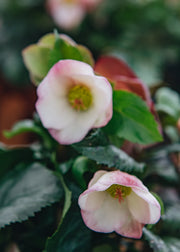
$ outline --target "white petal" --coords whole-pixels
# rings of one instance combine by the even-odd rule
[[[93,178],[91,179],[88,185],[88,189],[89,188],[95,184],[100,178],[101,177],[108,172],[104,170],[100,170],[95,173],[94,174]]]
[[[56,76],[51,73],[53,72],[49,72],[49,73],[46,77],[39,85],[37,91],[38,96],[38,100],[36,104],[36,108],[43,124],[46,128],[60,129],[71,123],[74,119],[76,115],[75,111],[72,108],[69,104],[67,99],[67,95],[69,87],[72,85],[73,81],[72,79],[64,76]]]
[[[147,224],[153,224],[157,222],[159,220],[160,216],[160,206],[159,204],[152,194],[148,192],[142,191],[136,189],[135,188],[136,192],[132,192],[127,198],[130,211],[136,220],[142,223]],[[137,191],[138,193],[140,195],[137,195]]]
[[[62,144],[70,144],[81,141],[86,135],[91,128],[95,120],[94,115],[94,113],[80,112],[78,113],[75,111],[76,116],[72,122],[72,123],[67,125],[67,126],[60,130],[51,130],[51,133],[56,140]]]
[[[78,75],[78,74],[82,75],[94,76],[94,72],[91,66],[90,65],[80,61],[74,60],[70,60],[66,59],[68,60],[61,60],[58,62],[51,68],[50,73],[52,73],[52,75],[56,77],[57,76],[67,76],[72,77],[72,75]]]
[[[82,20],[85,14],[85,11],[80,5],[76,4],[59,4],[59,6],[55,6],[57,7],[52,10],[52,15],[56,23],[61,27],[65,29],[71,29],[79,25],[79,24]]]
[[[79,205],[82,210],[90,211],[94,211],[100,208],[106,196],[106,192],[102,191],[104,192],[98,192],[96,191],[89,193],[86,191],[80,195],[78,202]]]
[[[123,226],[122,226],[118,229],[115,230],[117,233],[123,236],[131,238],[135,238],[137,239],[141,238],[142,234],[142,231],[143,225],[132,217],[131,215],[129,218],[126,218],[126,221]]]
[[[112,88],[109,82],[103,77],[93,76],[79,75],[75,75],[74,74],[73,79],[76,83],[82,83],[88,87],[89,87],[93,97],[93,107],[92,107],[94,115],[96,114],[96,119],[93,126],[94,128],[101,127],[107,124],[107,122],[111,119],[112,115]]]
[[[119,229],[119,227],[124,225],[129,217],[129,212],[127,211],[127,207],[125,203],[126,202],[124,202],[120,204],[118,200],[112,197],[106,192],[106,196],[104,199],[103,204],[101,204],[101,207],[96,210],[92,211],[86,211],[82,210],[82,216],[85,223],[89,228],[93,230],[98,232],[102,232],[106,233],[115,231],[115,230]]]

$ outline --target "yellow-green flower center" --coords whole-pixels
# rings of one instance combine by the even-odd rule
[[[85,111],[89,109],[92,104],[93,97],[92,96],[90,89],[86,86],[79,84],[80,85],[76,85],[72,87],[71,87],[68,93],[68,100],[71,106],[76,110],[81,111]]]
[[[128,187],[116,184],[111,185],[108,189],[105,190],[114,198],[117,198],[118,199],[120,203],[124,200],[124,198],[130,194],[132,190],[130,187]]]

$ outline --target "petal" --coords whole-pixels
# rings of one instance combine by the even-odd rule
[[[85,10],[79,5],[75,4],[58,4],[60,5],[52,9],[51,13],[55,21],[59,26],[64,28],[65,29],[71,29],[79,25],[83,18],[85,14]]]
[[[79,198],[78,203],[81,209],[84,210],[90,211],[94,211],[100,208],[106,196],[106,192],[96,192],[98,191],[90,192],[86,191],[80,195]]]
[[[95,76],[77,75],[73,75],[73,80],[78,83],[82,83],[90,88],[91,92],[93,96],[93,106],[91,111],[94,116],[96,117],[93,124],[93,127],[96,128],[105,126],[111,118],[112,116],[112,88],[110,84],[107,80],[106,78],[102,77]]]
[[[126,218],[126,221],[123,226],[120,226],[119,229],[114,230],[117,231],[115,232],[123,236],[131,238],[135,238],[137,239],[141,238],[142,234],[142,229],[144,225],[139,222],[136,220],[131,216],[132,217]]]
[[[38,100],[36,103],[36,108],[39,115],[43,124],[46,128],[60,129],[67,126],[69,124],[73,121],[76,115],[75,111],[72,109],[68,102],[66,97],[67,95],[67,91],[69,86],[72,85],[72,80],[66,77],[62,76],[57,79],[58,78],[52,78],[51,79],[52,75],[48,75],[40,84],[37,91],[38,96]]]
[[[113,184],[117,184],[133,188],[138,188],[145,191],[145,192],[148,191],[148,190],[137,177],[134,176],[118,170],[116,171],[108,172],[102,176],[100,178],[91,188],[92,190],[103,191],[105,190]]]
[[[127,206],[125,202],[124,202],[120,204],[118,200],[110,196],[109,193],[105,192],[106,197],[104,197],[104,200],[98,208],[92,211],[89,211],[88,206],[86,206],[86,210],[81,210],[81,213],[84,221],[87,226],[94,231],[107,233],[115,231],[115,230],[119,230],[121,226],[124,226],[126,222],[129,218],[129,213],[127,210]]]
[[[96,183],[99,179],[101,177],[108,172],[104,170],[100,170],[96,172],[95,172],[93,177],[90,181],[88,185],[88,189],[89,188]]]
[[[146,224],[153,224],[157,222],[159,220],[161,212],[160,206],[158,202],[153,195],[149,192],[145,192],[135,188],[133,191],[127,198],[130,210],[135,219],[140,222]]]
[[[136,78],[136,76],[126,63],[124,61],[114,57],[110,56],[102,56],[96,63],[94,70],[99,74],[111,79],[114,80],[114,77],[119,75],[121,76],[125,76],[129,77]]]
[[[61,60],[58,62],[51,68],[50,73],[51,74],[56,77],[56,76],[60,76],[63,75],[72,77],[72,75],[76,75],[81,74],[85,75],[94,76],[94,73],[92,68],[90,65],[80,61],[74,60]]]

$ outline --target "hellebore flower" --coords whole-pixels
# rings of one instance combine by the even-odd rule
[[[140,238],[142,234],[142,229],[145,224],[154,224],[160,219],[160,206],[158,202],[137,177],[128,174],[124,172],[118,171],[107,172],[102,170],[95,173],[94,176],[90,182],[87,190],[82,193],[79,198],[79,205],[81,209],[82,218],[87,226],[91,229],[98,232],[109,233],[114,231],[123,236],[134,238]]]
[[[61,60],[51,68],[47,75],[39,85],[37,90],[38,98],[36,105],[36,109],[45,128],[47,128],[52,136],[61,144],[70,144],[78,142],[84,138],[90,129],[102,127],[106,125],[112,116],[112,89],[110,84],[106,78],[95,75],[91,66],[83,62],[74,60]]]
[[[79,25],[88,11],[92,11],[102,0],[47,0],[47,8],[52,16],[57,25],[67,30],[73,29]]]

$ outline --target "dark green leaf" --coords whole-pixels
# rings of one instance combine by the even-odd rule
[[[110,245],[106,244],[102,244],[104,245],[100,245],[94,248],[93,251],[94,252],[103,252],[101,251],[106,252],[113,252],[113,249]]]
[[[32,149],[30,148],[12,148],[0,147],[0,160],[1,164],[0,173],[0,177],[1,177],[7,172],[10,170],[14,169],[15,166],[19,163],[27,164],[33,162],[34,158],[34,154]]]
[[[178,151],[178,150],[180,147],[180,146],[176,145],[171,145],[173,146],[166,146],[168,147],[163,146],[163,148],[157,149],[157,148],[152,151],[153,152],[148,151],[146,154],[145,162],[146,162],[148,167],[147,170],[146,176],[151,176],[155,175],[157,179],[157,175],[160,179],[160,182],[164,182],[167,183],[167,182],[173,185],[177,185],[179,182],[179,180],[174,166],[169,158],[168,154],[174,151]]]
[[[59,200],[63,195],[63,190],[58,178],[54,176],[52,172],[37,162],[27,167],[18,167],[11,172],[6,176],[0,180],[0,228],[13,222],[20,222],[27,219],[28,217],[33,216],[35,212],[39,211],[40,209],[53,203]]]
[[[92,130],[89,135],[80,142],[73,145],[73,147],[81,149],[81,148],[85,147],[89,147],[104,146],[109,144],[108,140],[104,133],[101,129],[95,129],[97,130]]]
[[[144,168],[144,164],[136,162],[136,161],[125,153],[125,152],[118,148],[112,145],[102,146],[92,147],[88,147],[77,145],[74,144],[73,147],[79,152],[83,155],[95,161],[99,164],[103,164],[108,166],[109,167],[114,167],[122,171],[133,173],[143,172]]]
[[[165,215],[162,216],[162,220],[163,220],[162,224],[165,231],[169,234],[173,234],[175,236],[179,236],[180,238],[180,203],[172,206],[171,206],[167,208]]]
[[[75,179],[80,186],[85,189],[87,188],[87,184],[83,175],[84,175],[85,172],[91,172],[96,171],[94,163],[86,157],[82,156],[79,156],[74,162],[72,168],[72,173]]]
[[[157,124],[153,116],[148,109],[145,103],[141,98],[134,94],[129,92],[123,91],[114,91],[113,102],[113,117],[109,124],[107,125],[106,130],[109,134],[118,136],[128,140],[132,142],[143,144],[149,144],[163,140],[158,130]]]
[[[179,252],[180,246],[180,240],[172,237],[166,237],[162,238],[156,235],[150,231],[145,228],[143,228],[143,232],[146,240],[148,241],[150,246],[153,250],[155,252]]]
[[[84,224],[82,220],[82,218],[80,214],[80,209],[76,206],[72,206],[65,217],[63,222],[60,227],[53,236],[53,237],[48,239],[47,242],[45,252],[60,252],[58,251],[65,252],[85,252],[83,251],[90,252],[91,250],[91,233],[92,233]]]

